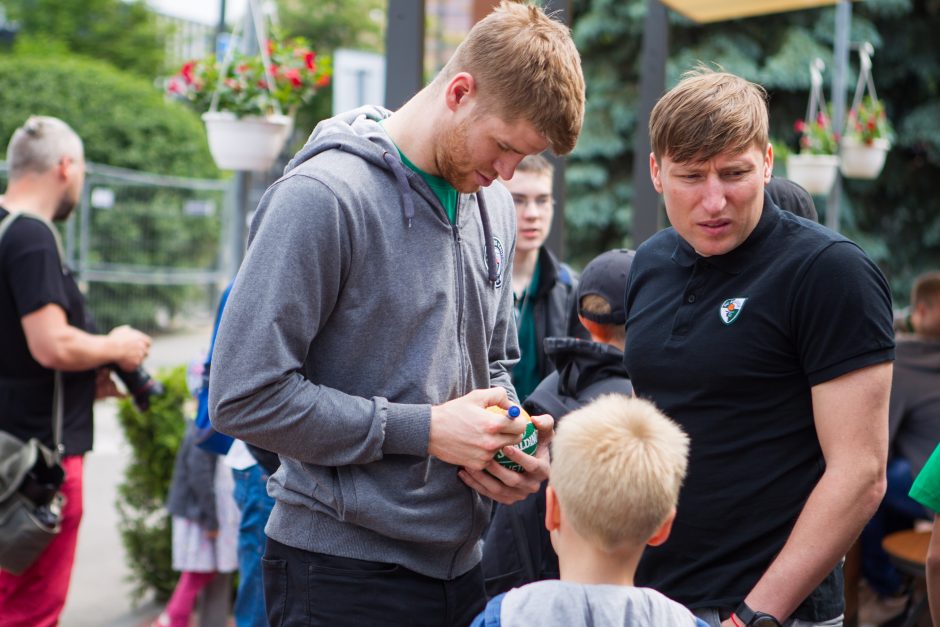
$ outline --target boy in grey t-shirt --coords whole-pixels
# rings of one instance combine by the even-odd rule
[[[560,423],[552,447],[552,469],[546,496],[546,524],[559,559],[561,579],[532,583],[493,598],[473,623],[473,627],[528,625],[577,627],[646,625],[705,626],[689,610],[652,589],[633,587],[634,573],[645,546],[662,544],[668,537],[675,514],[679,490],[686,473],[689,442],[684,432],[648,401],[615,394],[602,397],[567,416]]]

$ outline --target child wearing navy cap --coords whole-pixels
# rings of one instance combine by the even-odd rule
[[[557,369],[544,378],[522,405],[532,415],[549,414],[557,421],[601,395],[613,393],[632,395],[632,387],[622,359],[625,342],[625,292],[634,254],[632,250],[614,249],[597,256],[583,269],[577,291],[579,320],[592,336],[590,341],[569,337],[549,337],[544,342],[545,352]],[[483,568],[488,597],[492,597],[511,588],[535,581],[559,577],[558,560],[544,525],[546,501],[544,484],[538,492],[510,506],[498,505],[484,539]]]

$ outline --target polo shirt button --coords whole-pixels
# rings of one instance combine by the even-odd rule
[[[696,299],[696,296],[693,294],[689,294],[687,298],[687,302],[691,304],[692,303],[694,303]]]

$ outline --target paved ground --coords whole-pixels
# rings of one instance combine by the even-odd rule
[[[138,627],[149,624],[161,608],[150,599],[144,599],[136,609],[131,602],[131,586],[126,580],[129,573],[124,561],[124,552],[117,529],[118,521],[115,505],[116,490],[129,454],[129,448],[124,441],[116,419],[116,401],[108,400],[97,403],[95,414],[95,447],[93,452],[86,456],[84,482],[84,516],[80,531],[78,549],[69,596],[61,622],[62,627]],[[151,354],[145,365],[150,370],[186,363],[208,347],[212,327],[204,327],[155,338]]]

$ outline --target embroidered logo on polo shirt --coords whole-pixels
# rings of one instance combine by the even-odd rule
[[[746,302],[747,298],[734,298],[732,299],[726,299],[721,305],[719,309],[719,313],[722,321],[727,325],[729,325],[737,319]]]

